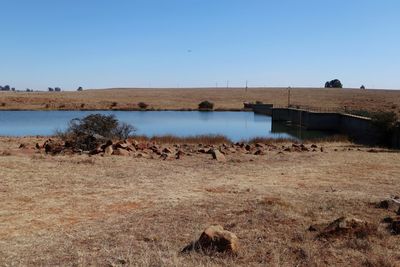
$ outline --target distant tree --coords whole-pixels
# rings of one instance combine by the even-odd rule
[[[54,90],[56,92],[61,92],[61,88],[59,87],[55,87]]]
[[[49,92],[53,92],[55,90],[53,88],[49,87],[48,90]]]
[[[365,90],[366,88],[363,84],[360,88],[360,89]]]
[[[0,91],[3,91],[3,86],[0,86]]]
[[[84,88],[80,87],[76,90],[79,91],[83,91],[83,89]]]
[[[26,88],[26,92],[31,92],[34,91],[28,88]]]
[[[3,88],[4,91],[10,91],[11,89],[9,85],[5,85]]]
[[[11,91],[15,91],[15,88],[13,87],[12,86]]]
[[[325,84],[325,88],[343,88],[343,86],[340,80],[336,79],[335,79],[331,81],[327,81]]]

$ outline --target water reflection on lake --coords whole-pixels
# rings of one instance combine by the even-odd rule
[[[98,113],[107,114],[113,114],[121,121],[134,125],[138,130],[136,134],[149,136],[164,135],[189,136],[200,135],[217,134],[224,135],[234,141],[249,139],[255,137],[285,138],[294,137],[293,133],[281,131],[272,131],[272,124],[271,117],[255,114],[251,112],[209,112],[187,111],[147,111],[143,112],[139,111],[0,111],[0,136],[20,136],[53,135],[56,129],[64,129],[70,120],[76,118],[81,118],[90,114]]]

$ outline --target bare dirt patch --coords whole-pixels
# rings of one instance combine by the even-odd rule
[[[370,205],[400,194],[400,153],[368,153],[369,148],[359,147],[355,150],[353,144],[341,143],[317,143],[318,147],[323,146],[325,152],[290,152],[266,151],[265,155],[238,153],[228,155],[225,162],[214,161],[208,153],[185,157],[179,160],[169,160],[116,156],[59,155],[52,156],[41,153],[29,155],[23,153],[0,157],[0,265],[30,265],[123,266],[301,266],[397,266],[400,261],[399,236],[392,234],[382,220],[388,216],[395,216],[394,211]],[[236,234],[240,243],[240,249],[237,256],[219,255],[208,256],[196,252],[183,255],[179,253],[186,244],[197,239],[205,228],[216,224]],[[359,219],[374,226],[372,234],[339,236],[331,238],[318,238],[318,232],[309,231],[310,225],[326,224],[344,216]],[[0,150],[18,151],[22,139],[0,138]],[[27,138],[22,142],[41,141]]]

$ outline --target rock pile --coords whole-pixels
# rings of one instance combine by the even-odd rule
[[[86,150],[76,148],[69,142],[65,142],[55,139],[48,139],[42,145],[38,144],[32,149],[43,150],[48,154],[54,155],[59,154],[83,154],[109,156],[115,155],[120,156],[130,156],[142,158],[147,158],[151,159],[158,158],[165,160],[175,160],[184,158],[186,156],[191,156],[197,154],[208,154],[213,159],[219,162],[226,162],[229,155],[240,154],[263,156],[270,152],[317,152],[317,145],[307,146],[303,144],[298,144],[294,143],[289,145],[283,145],[279,147],[271,144],[255,143],[246,143],[240,142],[233,144],[210,145],[198,144],[178,144],[164,145],[149,141],[138,141],[134,139],[113,141],[104,139],[97,137],[87,138],[91,148]],[[27,144],[21,144],[20,149],[27,149]]]

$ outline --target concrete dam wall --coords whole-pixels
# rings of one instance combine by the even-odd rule
[[[347,114],[335,113],[313,112],[299,109],[287,108],[272,108],[272,121],[283,121],[290,122],[294,125],[297,125],[303,127],[307,130],[316,130],[331,131],[345,134],[355,141],[360,143],[369,144],[376,144],[378,133],[376,128],[372,124],[370,118],[355,116]]]

